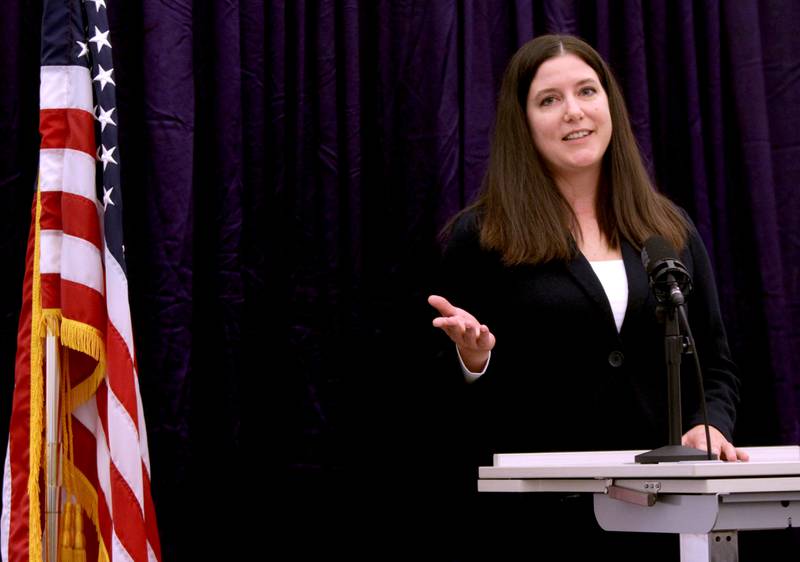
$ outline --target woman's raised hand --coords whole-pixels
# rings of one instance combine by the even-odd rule
[[[463,309],[454,306],[446,299],[437,295],[430,295],[427,302],[438,311],[440,316],[433,319],[433,326],[442,329],[457,346],[462,359],[467,369],[473,372],[479,372],[483,369],[496,342],[495,337],[486,325],[482,324],[471,314]]]

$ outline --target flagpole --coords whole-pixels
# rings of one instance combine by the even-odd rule
[[[58,342],[56,336],[48,325],[46,339],[46,378],[45,382],[46,400],[46,498],[46,505],[45,554],[47,562],[57,562],[58,556],[59,488],[58,476],[59,462],[59,384],[60,370],[58,348]]]

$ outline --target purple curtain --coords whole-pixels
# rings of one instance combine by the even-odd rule
[[[477,192],[485,166],[498,86],[506,63],[519,45],[540,33],[565,32],[583,36],[608,58],[623,87],[639,142],[659,188],[687,210],[699,227],[714,262],[729,336],[744,384],[736,441],[742,445],[798,444],[800,315],[800,76],[800,4],[794,2],[580,1],[317,1],[107,2],[115,60],[131,302],[153,469],[153,488],[167,560],[211,551],[252,553],[262,522],[243,518],[244,507],[279,514],[286,529],[337,529],[343,502],[374,495],[359,503],[378,520],[413,487],[401,483],[428,454],[438,454],[446,467],[454,398],[426,363],[432,329],[425,299],[438,256],[438,230]],[[6,83],[0,90],[0,199],[4,213],[0,249],[5,266],[0,303],[3,431],[7,425],[24,256],[37,159],[38,7],[20,0],[8,0],[0,20],[0,69]],[[392,474],[395,484],[367,490],[362,475]],[[357,532],[341,532],[340,541],[358,540]]]

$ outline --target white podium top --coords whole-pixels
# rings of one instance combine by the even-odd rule
[[[800,476],[800,446],[778,446],[774,447],[742,447],[750,456],[749,462],[701,461],[688,461],[653,464],[636,464],[633,458],[645,450],[549,453],[523,453],[494,455],[493,466],[479,467],[479,478],[484,479],[558,479],[659,478],[735,478],[763,476]]]

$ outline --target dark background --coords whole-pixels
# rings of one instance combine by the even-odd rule
[[[448,218],[476,193],[485,167],[500,75],[515,48],[540,33],[564,32],[582,35],[609,60],[626,94],[635,132],[659,188],[687,210],[698,226],[714,263],[731,346],[740,367],[744,390],[735,442],[740,445],[797,444],[800,254],[800,4],[792,1],[427,1],[175,1],[108,2],[115,66],[130,294],[152,466],[153,490],[166,560],[269,550],[282,539],[298,551],[339,545],[345,551],[376,535],[388,549],[406,547],[424,533],[438,534],[458,509],[457,446],[458,404],[429,357],[442,342],[432,328],[425,298],[434,281],[439,245],[437,234]],[[6,434],[13,383],[13,359],[38,144],[38,55],[40,7],[28,1],[6,0],[0,20],[0,194],[0,264],[0,433]],[[265,528],[262,521],[278,517],[278,527]]]

